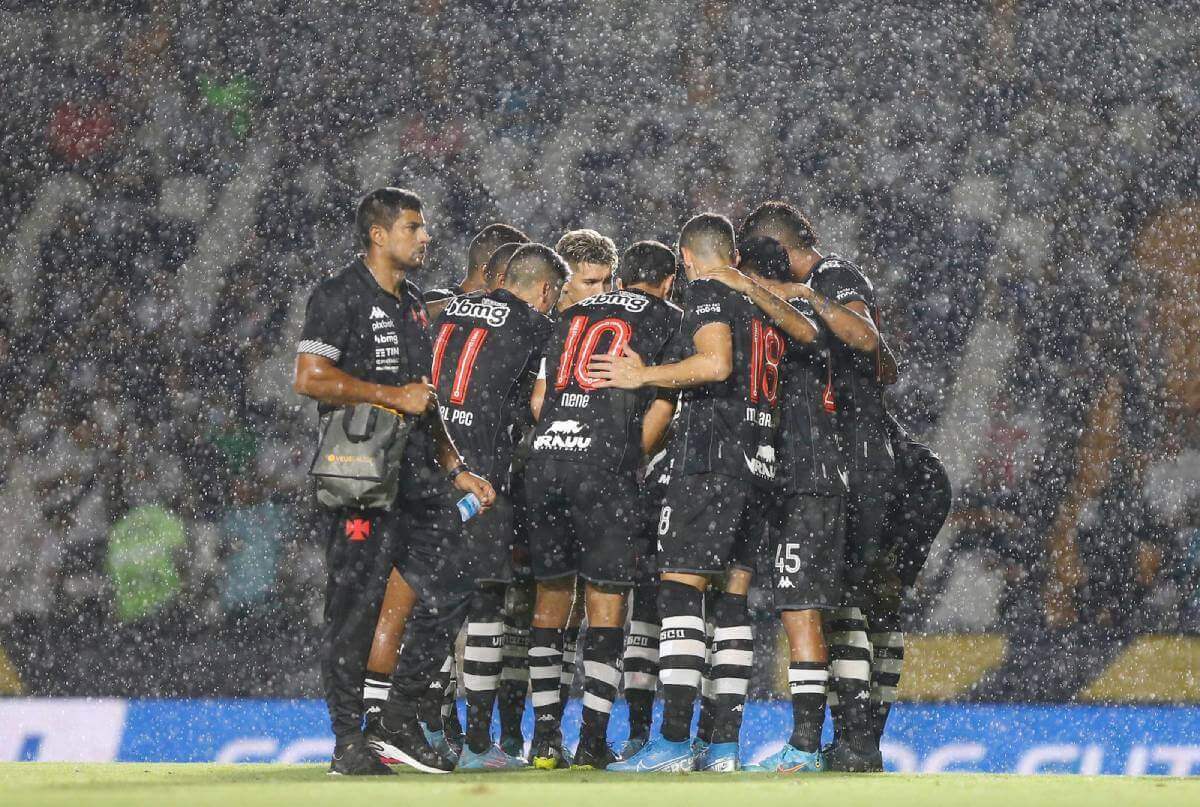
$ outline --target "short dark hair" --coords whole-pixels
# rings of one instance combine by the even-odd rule
[[[369,192],[359,203],[356,214],[355,227],[359,245],[366,250],[370,244],[370,231],[372,227],[379,226],[389,230],[404,210],[422,212],[422,201],[418,195],[412,191],[395,187],[382,187]]]
[[[569,267],[563,258],[550,247],[540,243],[527,243],[519,246],[508,261],[505,280],[505,285],[519,285],[546,280],[560,284],[565,281],[569,273]]]
[[[503,223],[493,223],[486,226],[478,232],[472,240],[468,249],[468,270],[487,262],[493,253],[501,246],[508,243],[527,243],[531,240],[525,233],[514,227]]]
[[[523,244],[522,242],[511,242],[502,245],[495,250],[488,259],[484,269],[483,278],[486,284],[490,286],[504,273],[512,256]]]
[[[751,237],[742,240],[739,245],[740,260],[738,268],[744,272],[758,275],[769,280],[786,281],[791,280],[790,260],[786,250],[777,240],[767,237]]]
[[[727,217],[706,211],[692,218],[681,229],[678,242],[681,249],[685,248],[698,253],[723,257],[731,261],[736,250],[736,240],[733,226]]]
[[[662,243],[652,240],[644,240],[631,245],[624,253],[620,261],[617,276],[624,286],[640,283],[657,285],[676,272],[676,258],[674,252]]]
[[[768,236],[778,241],[788,248],[805,249],[813,247],[817,242],[817,236],[811,223],[798,209],[784,201],[774,200],[763,203],[748,216],[743,225],[741,234],[743,238],[758,236]]]

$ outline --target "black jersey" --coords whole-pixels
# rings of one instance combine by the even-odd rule
[[[726,380],[684,390],[681,396],[681,410],[673,451],[677,453],[672,472],[681,475],[712,472],[745,479],[760,485],[772,486],[777,478],[776,441],[779,423],[779,402],[783,356],[787,347],[783,336],[748,298],[716,281],[701,279],[689,283],[685,293],[684,320],[680,338],[690,343],[698,329],[712,323],[724,323],[731,329],[733,349],[731,374]]]
[[[868,353],[856,350],[830,337],[831,391],[836,420],[850,469],[889,469],[894,465],[883,394],[883,386],[879,379],[879,351]],[[865,304],[871,317],[878,323],[878,310],[873,286],[858,267],[849,261],[836,255],[830,255],[821,259],[813,268],[808,280],[809,285],[822,295],[844,305],[857,301]]]
[[[658,363],[680,326],[682,311],[676,306],[635,289],[600,293],[577,303],[563,312],[545,366],[546,393],[540,419],[535,431],[530,459],[551,458],[597,465],[614,472],[632,472],[642,461],[641,439],[643,415],[658,392],[653,389],[631,391],[613,388],[597,388],[586,370],[592,357],[599,354],[615,355],[627,347],[640,354],[648,364]]]
[[[504,288],[491,292],[478,291],[454,297],[435,321],[432,380],[437,389],[443,418],[450,435],[467,463],[501,490],[506,490],[513,449],[513,427],[526,418],[531,389],[553,327],[545,316]]]
[[[427,304],[439,302],[443,302],[466,293],[465,289],[458,283],[448,287],[442,287],[426,290],[423,295],[423,301]]]
[[[827,396],[830,386],[828,357],[830,336],[818,319],[807,301],[798,298],[788,301],[812,322],[819,332],[814,342],[803,344],[787,338],[788,345],[783,364],[786,383],[783,396],[780,438],[780,471],[783,484],[790,493],[827,496],[845,495],[848,490],[848,477],[838,439],[831,401]]]

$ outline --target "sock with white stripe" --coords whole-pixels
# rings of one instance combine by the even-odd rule
[[[659,588],[659,610],[662,621],[660,636],[660,680],[662,685],[664,705],[662,736],[670,742],[686,741],[690,735],[690,725],[705,659],[705,652],[702,592],[688,585],[675,581],[664,581]]]
[[[714,714],[712,740],[713,744],[738,742],[748,687],[753,664],[754,643],[746,595],[723,593],[717,600],[714,610],[714,630],[712,646],[712,662],[710,676],[712,680],[711,697]]]
[[[871,698],[875,722],[875,732],[877,741],[882,738],[887,720],[892,706],[895,702],[904,662],[904,633],[900,631],[882,631],[868,633],[873,652],[871,691]]]
[[[865,620],[859,608],[838,608],[828,617],[826,629],[831,659],[831,667],[830,706],[834,722],[836,742],[845,742],[857,749],[870,749],[874,744],[874,719],[872,715],[870,696],[871,664],[871,647],[867,636]]]
[[[562,710],[568,702],[575,677],[576,671],[578,642],[581,628],[577,627],[568,627],[563,631],[562,664],[560,675],[560,720]]]
[[[462,676],[467,700],[467,723],[464,741],[473,752],[482,753],[491,745],[491,722],[497,688],[503,663],[503,586],[490,584],[481,586],[474,592],[471,614],[467,623],[467,632],[462,669]]]
[[[827,662],[791,661],[788,674],[793,712],[793,730],[789,744],[801,751],[812,752],[819,750],[821,733],[823,727],[829,671]]]
[[[443,711],[445,700],[446,690],[450,683],[454,661],[452,653],[445,658],[437,674],[430,680],[426,691],[422,695],[418,709],[419,716],[421,720],[429,730],[434,732],[443,730]]]
[[[463,740],[464,734],[457,705],[459,693],[459,666],[452,652],[450,656],[450,663],[447,682],[444,689],[441,711],[443,730],[447,738],[459,743]]]
[[[705,620],[705,646],[706,652],[699,693],[700,699],[700,711],[697,723],[696,740],[711,744],[715,718],[717,713],[712,692],[712,642],[716,626],[713,617],[716,599],[720,592],[711,588],[705,592],[703,601]]]
[[[502,737],[522,737],[521,722],[524,714],[529,681],[529,652],[530,631],[528,623],[518,624],[516,619],[506,613],[504,624],[504,663],[498,691],[498,703]]]
[[[653,703],[658,681],[660,624],[658,620],[657,601],[655,586],[639,586],[634,592],[628,634],[626,640],[623,659],[624,673],[624,694],[629,710],[630,738],[648,739],[652,719]]]
[[[586,633],[583,648],[584,684],[583,705],[579,746],[599,753],[606,745],[608,723],[621,679],[621,655],[624,631],[618,627],[604,628],[589,627]]]
[[[391,685],[391,676],[387,674],[376,673],[368,670],[364,678],[363,693],[363,706],[365,715],[379,714],[387,700]]]
[[[530,694],[534,712],[534,744],[546,738],[556,743],[561,741],[560,726],[561,714],[560,681],[563,653],[563,630],[533,626],[530,635],[529,668],[531,690]]]

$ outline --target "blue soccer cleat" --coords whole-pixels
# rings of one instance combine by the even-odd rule
[[[486,751],[479,753],[473,752],[468,746],[464,746],[456,768],[457,771],[513,770],[525,768],[529,764],[524,760],[507,754],[497,746],[493,744]]]
[[[522,737],[512,736],[505,736],[500,739],[499,746],[507,755],[517,758],[524,758],[524,741]]]
[[[647,744],[647,737],[630,737],[626,742],[620,753],[621,759],[628,759],[637,753]]]
[[[695,770],[699,771],[722,772],[737,772],[740,768],[738,757],[738,746],[737,742],[706,744],[695,756]]]
[[[446,738],[444,731],[431,731],[422,724],[422,728],[427,742],[433,748],[453,763],[457,764],[460,756],[455,751]]]
[[[682,773],[694,770],[694,760],[690,741],[671,742],[659,736],[648,742],[635,754],[630,758],[610,764],[606,769],[611,772],[626,773],[655,772],[665,772]]]
[[[753,765],[746,766],[744,770],[748,772],[798,774],[821,773],[827,770],[824,756],[820,751],[806,752],[797,749],[789,744],[785,744],[779,751],[761,760]]]

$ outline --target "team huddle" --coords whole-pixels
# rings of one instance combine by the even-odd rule
[[[421,270],[429,237],[419,196],[383,187],[361,201],[356,222],[362,257],[313,289],[297,355],[295,391],[317,400],[323,423],[346,407],[367,404],[400,414],[411,424],[398,466],[399,491],[386,507],[327,502],[321,512],[329,562],[321,672],[336,740],[331,773],[388,775],[394,762],[423,771],[588,768],[617,772],[672,771],[868,772],[883,770],[880,742],[904,662],[900,595],[913,584],[950,507],[949,481],[937,456],[911,438],[887,411],[882,390],[897,378],[897,363],[882,334],[873,287],[854,263],[817,250],[817,237],[805,215],[784,202],[765,202],[736,229],[726,217],[704,212],[683,224],[674,249],[656,241],[638,241],[619,255],[612,240],[590,229],[567,232],[551,249],[509,225],[489,224],[470,243],[465,277],[457,287],[421,292],[408,274]],[[739,736],[756,646],[747,595],[758,576],[789,643],[793,729],[778,752],[748,765],[739,756]],[[582,714],[578,747],[565,749],[560,721],[579,666],[582,670]],[[622,692],[629,709],[630,734],[618,754],[607,741],[610,712]],[[833,723],[833,744],[820,747],[827,706]],[[465,692],[465,725],[453,704],[460,684]],[[662,698],[661,728],[651,732],[655,698]],[[533,735],[522,733],[527,703],[533,708]],[[455,662],[459,633],[466,633],[460,664]]]

